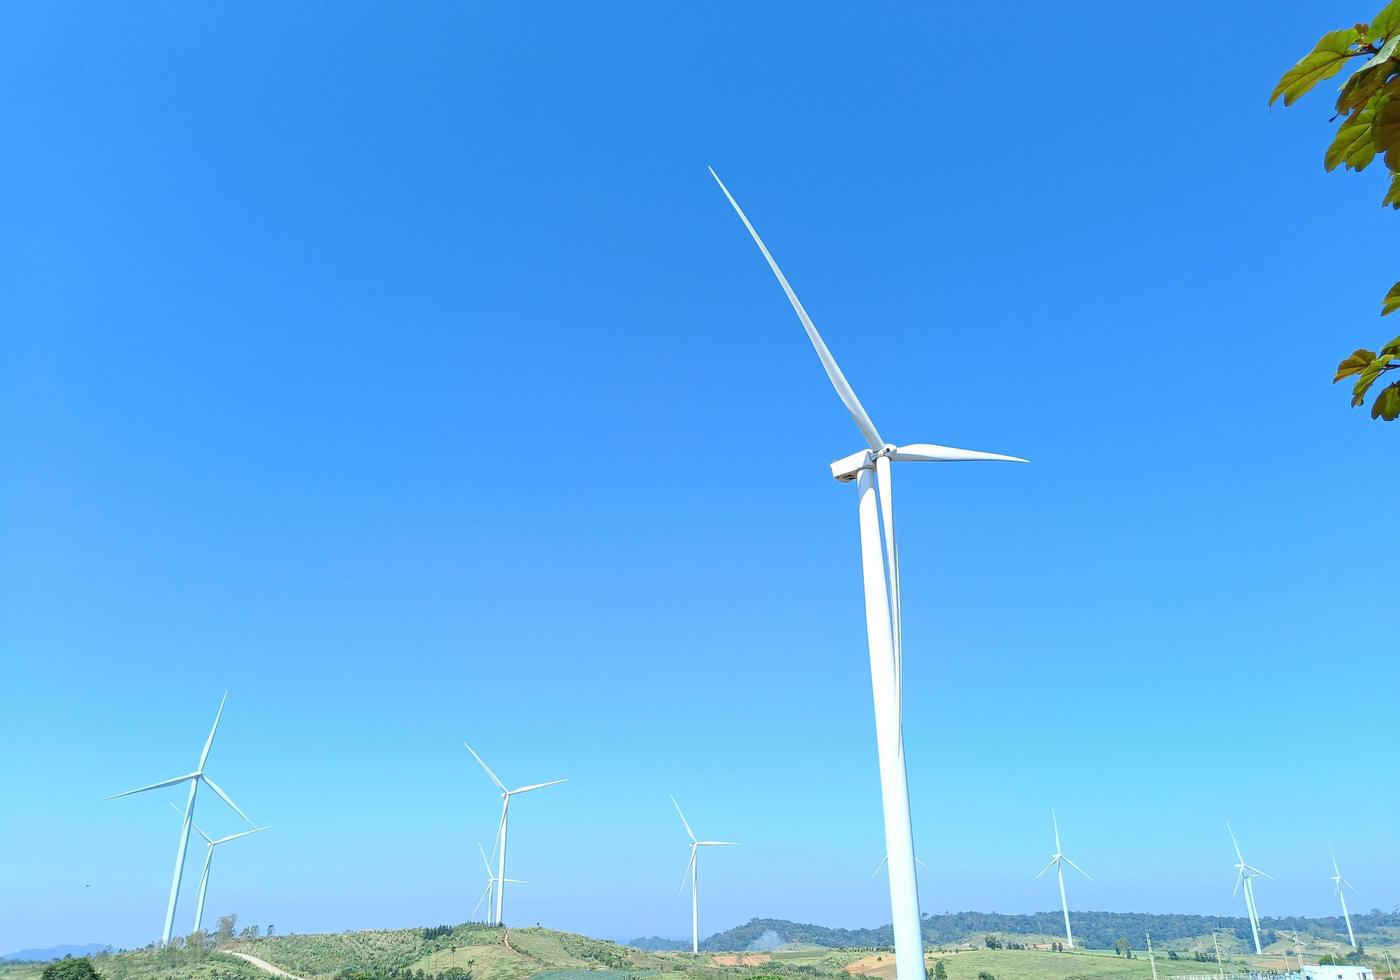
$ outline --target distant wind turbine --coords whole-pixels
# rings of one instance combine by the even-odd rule
[[[1253,879],[1257,877],[1273,878],[1270,875],[1246,863],[1243,858],[1238,842],[1228,821],[1227,826],[1239,862],[1235,865],[1238,873],[1232,897],[1240,892],[1242,886],[1256,954],[1262,955],[1259,928],[1259,920],[1254,896]]]
[[[496,786],[500,789],[503,802],[497,836],[498,871],[496,876],[495,909],[495,925],[501,925],[503,921],[503,906],[504,884],[513,880],[505,876],[508,820],[508,812],[511,797],[568,781],[561,779],[525,786],[515,789],[508,789],[469,744],[463,743]]]
[[[1292,935],[1292,941],[1294,945],[1294,952],[1298,959],[1300,973],[1304,972],[1303,949],[1305,944],[1295,930]],[[1287,958],[1285,954],[1285,962],[1287,962]]]
[[[220,845],[270,829],[272,827],[263,827],[240,832],[217,839],[213,839],[196,824],[192,824],[193,829],[207,844],[206,856],[201,875],[193,931],[200,931],[206,894],[215,847]],[[178,815],[181,811],[172,801],[170,805]]]
[[[888,861],[887,857],[881,860],[870,876],[872,881],[886,865]],[[918,867],[928,870],[928,866],[921,860],[916,858],[915,861]]]
[[[481,855],[487,876],[487,886],[471,912],[474,916],[484,901],[486,903],[489,915],[491,908],[491,897],[495,888],[497,879],[495,874],[492,870],[484,849],[478,841],[477,845]],[[516,879],[506,879],[509,883],[527,884],[527,881]]]
[[[738,842],[724,841],[698,840],[674,797],[670,797],[690,839],[690,856],[687,868],[680,885],[680,891],[684,890],[686,878],[690,878],[692,897],[692,953],[698,954],[698,856],[699,848],[705,846],[738,846]]]
[[[1090,875],[1062,853],[1057,820],[1054,810],[1052,810],[1052,824],[1054,829],[1055,851],[1049,862],[1034,878],[1039,878],[1053,867],[1056,871],[1067,939],[1066,947],[1073,950],[1074,946],[1071,928],[1062,865],[1067,864],[1082,874],[1086,879],[1093,880]]]
[[[1334,875],[1332,879],[1336,888],[1336,894],[1340,901],[1352,949],[1356,949],[1357,945],[1349,915],[1344,892],[1344,888],[1350,888],[1355,891],[1354,886],[1341,876],[1335,855],[1329,845],[1329,850],[1334,868]]]
[[[194,806],[198,787],[202,782],[253,828],[258,829],[256,825],[218,785],[206,775],[204,771],[227,697],[225,692],[212,727],[202,751],[196,769],[187,774],[107,797],[108,800],[189,782],[189,790],[185,808],[161,941],[162,946],[169,944],[193,818]]]
[[[857,484],[861,558],[878,756],[897,975],[900,980],[923,980],[926,973],[902,728],[902,624],[899,564],[893,509],[891,464],[895,462],[1026,461],[1017,457],[930,444],[893,445],[881,437],[781,269],[732,194],[711,167],[710,172],[752,238],[789,301],[832,385],[870,447],[831,464],[832,475],[839,481]]]

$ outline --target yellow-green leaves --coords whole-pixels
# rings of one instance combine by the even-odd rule
[[[1379,354],[1365,349],[1358,349],[1339,364],[1334,383],[1350,376],[1356,375],[1351,403],[1354,408],[1363,405],[1368,392],[1381,375],[1389,371],[1400,369],[1400,336],[1385,345]],[[1391,421],[1400,416],[1400,382],[1395,382],[1383,389],[1372,404],[1371,417]]]
[[[1358,349],[1340,363],[1333,383],[1364,370],[1377,356],[1375,352],[1364,349]]]
[[[1375,42],[1383,38],[1389,38],[1400,32],[1400,0],[1391,0],[1375,17],[1366,32],[1367,41]]]
[[[1385,387],[1372,404],[1371,419],[1381,418],[1386,421],[1392,421],[1400,416],[1400,381]]]
[[[1325,169],[1330,172],[1340,164],[1357,171],[1363,170],[1373,159],[1377,150],[1372,130],[1374,109],[1368,106],[1342,122],[1332,143],[1325,152],[1324,163]]]
[[[1361,32],[1355,27],[1327,33],[1320,39],[1315,48],[1282,76],[1269,99],[1270,106],[1282,94],[1285,106],[1290,105],[1321,81],[1336,75],[1345,60],[1360,53],[1352,50],[1352,46],[1362,40]]]
[[[1384,297],[1382,307],[1381,316],[1386,316],[1393,312],[1400,307],[1400,282],[1396,282],[1390,289]]]

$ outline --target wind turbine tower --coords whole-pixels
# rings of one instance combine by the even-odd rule
[[[1067,939],[1067,948],[1073,949],[1074,945],[1068,909],[1063,870],[1063,865],[1067,864],[1092,881],[1091,876],[1062,853],[1057,818],[1052,809],[1052,824],[1054,829],[1055,851],[1049,862],[1034,878],[1040,878],[1053,867],[1056,871]]]
[[[869,446],[830,465],[835,480],[856,484],[862,572],[886,848],[897,976],[902,980],[924,980],[926,974],[902,725],[902,635],[899,564],[893,508],[891,464],[897,462],[1026,461],[1016,457],[929,444],[894,445],[883,440],[771,253],[727,187],[711,167],[710,172],[752,238],[789,301],[840,400]]]
[[[227,697],[226,691],[199,759],[196,769],[190,773],[107,797],[108,800],[189,782],[189,788],[182,823],[167,910],[162,932],[161,945],[169,945],[174,918],[193,819],[194,807],[198,788],[202,784],[206,785],[255,830],[259,829],[236,804],[204,771]]]
[[[1254,896],[1253,879],[1257,877],[1273,878],[1271,876],[1245,862],[1232,829],[1227,820],[1227,825],[1237,856],[1238,862],[1235,866],[1238,872],[1235,887],[1232,896],[1239,893],[1242,886],[1256,954],[1262,955],[1259,928],[1259,920]]]
[[[1351,888],[1355,891],[1354,886],[1341,876],[1335,856],[1329,845],[1329,850],[1334,868],[1334,876],[1332,876],[1336,889],[1336,894],[1340,901],[1352,949],[1356,949],[1357,945],[1345,898],[1344,888]]]
[[[698,858],[699,848],[706,846],[738,846],[738,842],[702,840],[697,839],[675,798],[670,797],[690,839],[690,858],[679,889],[684,890],[686,878],[689,877],[692,891],[692,954],[698,954]]]
[[[206,842],[207,850],[200,881],[193,931],[198,932],[201,928],[203,911],[214,851],[217,846],[270,829],[270,827],[257,828],[213,839],[196,824],[192,824],[193,830]],[[179,807],[172,802],[170,807],[180,814]]]
[[[515,789],[507,789],[505,785],[486,764],[470,745],[464,742],[465,746],[501,792],[502,806],[496,842],[498,861],[498,869],[495,881],[495,924],[499,926],[503,921],[503,906],[504,884],[513,881],[505,876],[506,860],[508,817],[509,804],[512,797],[528,792],[568,781],[560,779],[525,786]]]

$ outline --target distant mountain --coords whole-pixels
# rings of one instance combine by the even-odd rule
[[[80,957],[96,954],[107,948],[104,944],[91,943],[83,945],[62,945],[39,949],[28,949],[0,955],[0,961],[45,962],[61,959],[68,956]]]
[[[632,948],[652,952],[658,952],[687,951],[690,947],[689,941],[653,936],[634,939],[624,945]]]
[[[1187,940],[1210,934],[1214,928],[1235,934],[1242,942],[1251,938],[1247,919],[1186,914],[1161,914],[1071,911],[1076,942],[1087,948],[1110,948],[1120,936],[1137,937],[1150,930],[1155,940],[1164,946],[1178,940]],[[869,928],[845,929],[774,919],[752,919],[747,923],[713,935],[699,943],[702,951],[740,951],[772,948],[775,943],[804,943],[833,948],[892,946],[893,939],[890,925]],[[1016,915],[968,912],[924,916],[923,937],[931,946],[978,939],[985,934],[1059,937],[1064,929],[1061,913],[1057,911]],[[1274,932],[1298,932],[1345,942],[1345,926],[1341,917],[1261,917],[1261,937],[1266,945],[1274,941]],[[1364,941],[1383,930],[1400,928],[1400,914],[1375,911],[1351,916],[1358,938]],[[673,941],[653,937],[628,944],[642,949],[665,950],[677,948]],[[639,945],[652,942],[671,945]]]

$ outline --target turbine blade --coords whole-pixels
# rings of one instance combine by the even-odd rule
[[[256,828],[257,826],[217,784],[206,776],[202,775],[199,778],[204,782],[229,806],[252,827]]]
[[[567,782],[567,779],[559,779],[531,785],[508,791],[511,795],[515,795],[562,783]]]
[[[1058,857],[1052,859],[1048,864],[1037,873],[1033,878],[1037,879],[1041,877],[1053,867],[1054,867],[1059,859]]]
[[[217,840],[210,841],[211,846],[222,844],[241,838],[250,836],[272,828],[269,827],[260,827],[226,836]]]
[[[697,859],[697,850],[696,846],[692,844],[691,849],[691,855],[681,881],[677,895],[681,894],[684,890],[687,878],[689,877]]]
[[[898,448],[888,456],[892,461],[916,461],[939,462],[974,461],[1001,461],[1027,463],[1026,459],[1009,455],[962,449],[932,444],[910,444]]]
[[[507,791],[505,786],[470,745],[464,742],[464,745],[484,770],[495,785],[503,792]]]
[[[882,868],[884,868],[888,860],[886,855],[876,867],[870,876],[872,881],[879,873]]]
[[[473,909],[471,914],[475,915],[478,910],[489,895],[494,885],[494,879],[487,883],[486,888],[481,895]]]
[[[493,874],[490,864],[483,847],[478,840],[477,844],[479,852],[483,861],[484,866],[488,874],[489,879]]]
[[[205,766],[221,717],[227,697],[227,690],[222,699],[211,730],[201,753],[199,761],[198,770],[202,772]]]
[[[697,839],[691,827],[685,817],[676,799],[672,795],[671,800],[680,817],[690,839],[693,845]]]
[[[527,884],[530,883],[526,880],[505,878],[501,880],[507,883]]]
[[[703,840],[695,842],[695,846],[741,846],[740,842]]]
[[[1237,877],[1234,889],[1232,891],[1232,898],[1236,896],[1244,879],[1244,873],[1241,868]]]
[[[1064,861],[1087,878],[1092,881],[1092,877],[1069,858],[1065,857]]]
[[[191,826],[201,838],[211,845],[219,842],[213,840],[196,824],[191,821]],[[172,801],[168,801],[171,808],[183,819],[184,811]]]
[[[921,860],[915,857],[915,862],[917,866],[921,867],[927,870],[929,866]]]
[[[713,168],[708,169],[738,215],[775,275],[804,328],[835,390],[872,448],[877,450],[883,448],[884,442],[836,362],[786,278],[754,227]]]
[[[108,800],[175,785],[198,777],[199,773],[195,772],[138,788],[109,796],[103,799]]]
[[[1053,808],[1052,810],[1052,823],[1054,830],[1055,846],[1057,855],[1062,852],[1062,848],[1058,828],[1057,817]]]
[[[1240,864],[1244,864],[1243,858],[1236,838],[1228,821],[1227,822],[1227,830],[1229,830],[1230,836]]]

